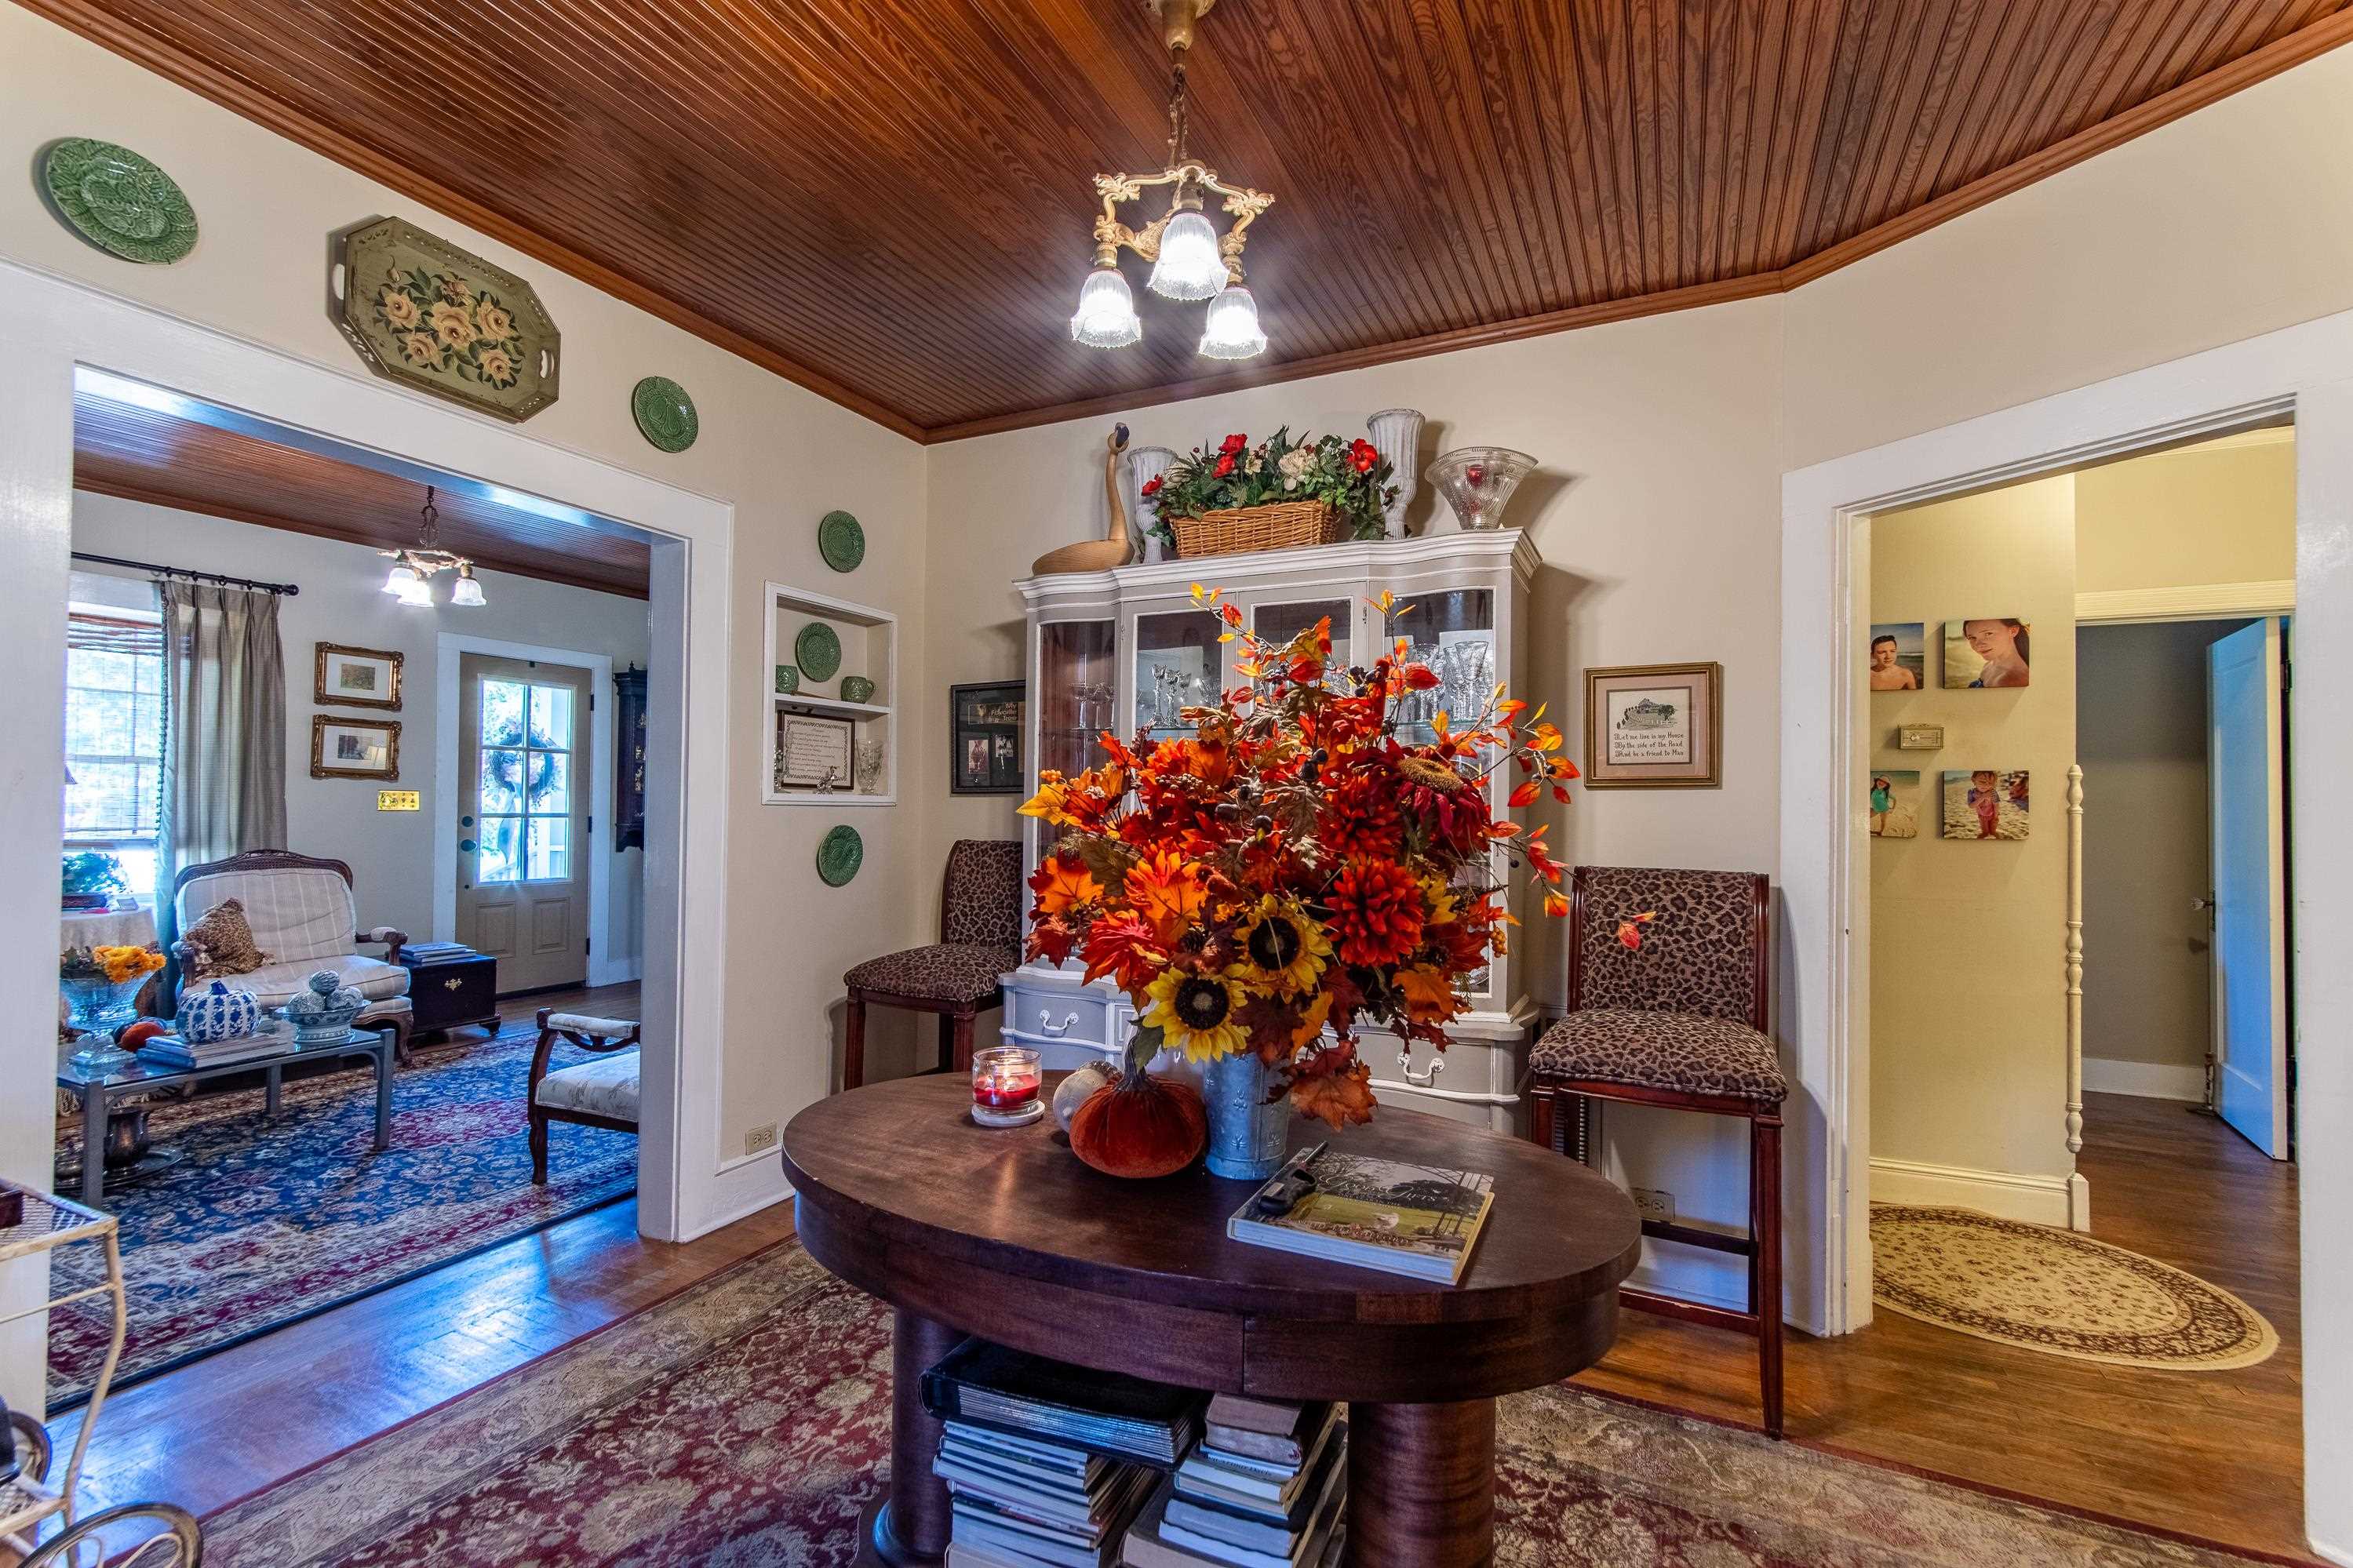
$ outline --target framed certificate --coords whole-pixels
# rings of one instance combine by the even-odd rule
[[[853,724],[849,720],[788,712],[779,713],[775,784],[778,789],[796,788],[807,789],[828,788],[849,791],[853,785],[852,761]]]

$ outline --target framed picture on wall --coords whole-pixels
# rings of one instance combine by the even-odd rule
[[[854,726],[849,720],[819,715],[789,713],[779,715],[775,784],[777,789],[850,789],[853,780]]]
[[[955,684],[951,686],[951,791],[957,795],[1021,794],[1024,775],[1021,751],[1026,700],[1026,681]]]
[[[344,778],[395,782],[398,777],[398,756],[401,724],[394,721],[353,720],[320,713],[312,718],[311,775],[313,779]]]
[[[1943,686],[1949,689],[2022,688],[2030,685],[2031,622],[2016,617],[1984,617],[1947,621],[1943,641]]]
[[[1591,668],[1585,671],[1586,749],[1583,764],[1586,788],[1721,787],[1721,664],[1707,662],[1636,667]]]
[[[314,702],[398,711],[402,704],[400,689],[404,655],[400,651],[369,649],[322,642],[315,645]]]

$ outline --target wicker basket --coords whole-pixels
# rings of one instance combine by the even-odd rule
[[[1198,517],[1175,516],[1170,521],[1180,559],[1336,542],[1349,536],[1348,527],[1337,510],[1324,501],[1302,500],[1210,510]]]

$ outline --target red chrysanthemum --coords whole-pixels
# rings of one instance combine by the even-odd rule
[[[1411,873],[1396,862],[1369,857],[1351,859],[1325,900],[1333,912],[1327,926],[1340,936],[1338,950],[1349,963],[1377,965],[1399,962],[1411,952],[1420,941],[1425,915],[1420,888]]]
[[[1395,778],[1384,768],[1366,767],[1326,778],[1326,794],[1318,812],[1317,834],[1328,854],[1339,859],[1394,858],[1403,845],[1402,824],[1397,805]]]
[[[1433,846],[1441,846],[1460,856],[1483,842],[1490,818],[1483,792],[1472,784],[1451,765],[1425,757],[1406,757],[1398,763],[1400,805],[1421,827]]]

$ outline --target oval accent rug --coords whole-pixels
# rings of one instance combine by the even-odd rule
[[[1953,1208],[1875,1205],[1871,1212],[1874,1302],[1898,1313],[1989,1341],[2091,1362],[2170,1370],[2219,1371],[2249,1367],[2268,1359],[2279,1347],[2278,1334],[2264,1318],[2239,1298],[2189,1273],[2074,1232]]]

